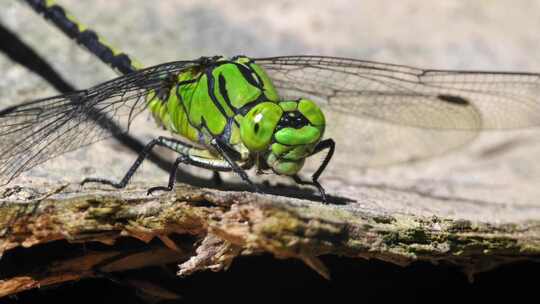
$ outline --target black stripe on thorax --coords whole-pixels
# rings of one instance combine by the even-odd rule
[[[218,77],[218,87],[219,91],[228,107],[236,114],[244,115],[254,106],[261,102],[270,100],[266,96],[264,92],[263,83],[259,76],[250,66],[246,66],[232,61],[223,61],[216,64],[216,66],[227,63],[235,65],[241,73],[244,78],[253,86],[259,89],[262,93],[255,100],[246,104],[240,108],[235,107],[232,103],[229,96],[227,89],[227,81],[221,73]]]
[[[228,107],[236,114],[237,110],[232,104],[227,90],[227,86],[225,77],[221,74],[219,74],[218,79],[218,87],[219,91]]]
[[[215,94],[215,84],[216,86],[215,80],[212,74],[214,68],[213,66],[208,68],[205,72],[206,76],[207,76],[208,86],[208,93],[212,101],[217,108],[224,117],[228,117],[225,110],[217,98]]]

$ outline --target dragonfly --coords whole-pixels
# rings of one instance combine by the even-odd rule
[[[146,145],[120,181],[103,178],[85,178],[81,183],[101,183],[117,188],[124,188],[153,148],[160,146],[172,150],[178,155],[170,172],[168,185],[148,188],[148,194],[158,191],[170,191],[174,188],[178,166],[189,165],[209,170],[234,172],[255,191],[261,192],[246,171],[255,167],[257,173],[270,173],[292,178],[297,184],[316,188],[323,202],[329,202],[326,193],[319,180],[339,149],[357,149],[354,159],[337,159],[361,167],[376,167],[435,157],[471,143],[481,131],[528,128],[540,125],[540,73],[423,69],[401,65],[346,58],[305,55],[254,58],[242,55],[229,58],[218,56],[170,62],[145,68],[126,54],[111,47],[92,30],[80,24],[60,6],[53,1],[25,0],[31,7],[122,75],[85,90],[26,102],[0,110],[0,184],[7,184],[23,172],[60,155],[116,135],[129,132],[133,121],[140,113],[149,112],[154,119],[157,127],[168,131],[170,135],[157,137]],[[307,180],[300,176],[306,161],[316,154],[324,154],[322,161]]]

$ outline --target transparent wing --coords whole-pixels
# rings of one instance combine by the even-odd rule
[[[58,96],[28,102],[10,107],[0,111],[0,183],[5,184],[21,173],[52,158],[111,136],[129,131],[129,127],[134,117],[146,108],[145,96],[152,90],[158,89],[167,84],[169,75],[174,75],[187,68],[195,67],[199,61],[180,61],[160,65],[141,70],[98,85],[89,89]]]
[[[526,128],[540,125],[540,75],[529,73],[515,73],[441,70],[425,70],[404,66],[341,58],[314,56],[290,56],[255,59],[257,63],[263,66],[273,80],[281,95],[287,98],[305,97],[313,99],[336,117],[328,121],[329,128],[343,128],[337,132],[347,132],[349,141],[355,142],[373,155],[364,161],[365,165],[382,165],[434,156],[459,147],[473,140],[480,130]],[[347,120],[346,126],[337,120]],[[357,134],[355,139],[350,137],[352,133]]]

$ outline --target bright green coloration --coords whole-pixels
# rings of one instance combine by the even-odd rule
[[[192,141],[209,147],[214,138],[220,138],[226,142],[241,155],[241,161],[247,161],[262,156],[268,166],[277,174],[294,175],[302,168],[305,158],[312,154],[316,145],[320,142],[324,131],[325,121],[324,116],[316,104],[310,100],[304,99],[293,101],[281,101],[272,83],[264,70],[246,57],[238,57],[230,60],[220,57],[209,66],[189,69],[179,74],[169,87],[154,91],[147,96],[148,107],[161,126]],[[197,160],[209,164],[210,158],[197,156]],[[202,153],[193,151],[190,155]],[[221,158],[216,154],[216,160]]]
[[[298,119],[298,115],[304,117],[307,121],[301,125],[295,127],[286,127],[275,131],[274,136],[275,141],[271,146],[271,153],[266,157],[266,161],[275,173],[285,175],[293,175],[299,172],[304,164],[305,158],[309,157],[313,152],[316,146],[320,141],[323,135],[325,127],[325,120],[324,115],[320,109],[313,101],[305,99],[301,99],[296,101],[284,101],[279,103],[286,115],[289,115],[290,119]]]
[[[258,172],[270,169],[279,174],[291,175],[298,184],[316,186],[326,202],[325,192],[318,180],[336,151],[336,142],[330,138],[321,141],[325,131],[325,118],[319,106],[309,99],[285,100],[279,96],[276,88],[289,96],[312,98],[327,110],[356,117],[359,124],[366,118],[395,127],[403,126],[416,129],[405,136],[387,136],[392,141],[384,142],[386,136],[363,138],[365,132],[357,132],[348,141],[359,140],[365,151],[377,156],[364,158],[362,166],[376,166],[418,160],[438,155],[463,146],[476,138],[479,131],[536,127],[540,125],[540,117],[530,113],[540,113],[538,99],[539,73],[463,71],[425,69],[346,58],[307,55],[270,57],[253,59],[243,56],[228,59],[218,56],[170,62],[143,69],[125,54],[111,47],[92,30],[80,24],[60,6],[51,0],[24,0],[37,12],[52,22],[67,35],[124,76],[102,83],[91,88],[49,98],[35,100],[0,110],[1,139],[4,147],[0,156],[0,182],[5,175],[7,183],[24,171],[61,154],[111,136],[125,135],[136,116],[148,107],[160,126],[195,143],[191,144],[171,137],[159,136],[144,146],[137,159],[120,182],[92,178],[84,180],[123,188],[155,146],[166,147],[178,153],[167,187],[153,187],[148,190],[172,190],[176,179],[176,168],[182,163],[216,171],[234,171],[256,191],[260,191],[244,171],[256,164]],[[306,158],[326,150],[326,156],[311,177],[311,182],[304,181],[296,174],[302,167]],[[431,130],[465,131],[437,133],[436,144],[415,145],[418,140],[429,143]],[[365,125],[350,124],[349,130],[364,129]],[[387,148],[395,144],[400,154]],[[146,96],[146,103],[141,101],[141,96]]]
[[[324,130],[324,116],[315,103],[306,99],[286,100],[279,96],[272,79],[283,89],[283,81],[275,77],[276,68],[284,72],[288,64],[299,65],[306,60],[300,57],[284,64],[272,65],[273,60],[258,59],[259,61],[243,56],[237,56],[230,59],[218,56],[168,63],[144,69],[126,54],[110,46],[94,31],[79,23],[71,14],[51,0],[25,0],[34,10],[56,25],[65,34],[124,76],[73,95],[54,97],[65,107],[91,100],[89,107],[81,107],[69,112],[78,121],[83,121],[77,116],[97,118],[93,106],[101,106],[97,123],[103,127],[123,134],[123,127],[128,130],[133,118],[146,107],[152,114],[159,126],[192,142],[191,144],[173,137],[161,136],[153,139],[142,148],[137,159],[119,182],[101,178],[85,178],[82,183],[95,182],[119,188],[125,187],[141,163],[149,154],[155,146],[165,147],[178,153],[167,187],[151,187],[148,193],[158,190],[172,190],[176,179],[176,169],[181,164],[188,164],[215,171],[234,171],[257,192],[259,188],[251,182],[245,170],[254,166],[261,172],[269,169],[279,174],[291,175],[297,183],[316,186],[326,202],[324,190],[317,180],[333,155],[335,144],[331,139],[321,140]],[[305,182],[296,174],[302,167],[306,158],[325,149],[328,151],[326,158],[312,177],[312,182]],[[17,112],[26,113],[25,105],[0,111],[0,116],[18,118]],[[24,166],[20,168],[5,167],[12,177],[40,162],[22,162]],[[119,106],[130,111],[126,121],[117,117]],[[46,125],[53,132],[60,130],[64,123]],[[35,151],[24,149],[21,154],[41,153],[43,149]],[[52,112],[56,110],[65,111],[56,107],[47,108]],[[38,105],[36,112],[41,113],[44,109]],[[23,132],[34,127],[18,129]],[[140,96],[145,96],[145,102],[141,102]],[[101,137],[87,136],[94,140]],[[76,136],[84,137],[79,131]],[[51,137],[44,135],[43,140]],[[267,71],[273,74],[271,79]],[[58,149],[66,148],[65,144]]]
[[[277,91],[274,87],[271,80],[266,72],[257,64],[252,63],[250,58],[242,56],[236,61],[243,64],[250,63],[249,65],[253,70],[260,80],[264,89],[265,87],[265,94],[268,100],[274,101],[278,101],[280,98]]]
[[[240,134],[243,142],[250,151],[259,152],[266,150],[268,147],[277,125],[284,111],[275,103],[265,102],[257,105],[249,111],[241,123]]]
[[[271,147],[271,150],[273,154],[277,155],[281,155],[293,149],[295,147],[285,145],[278,143],[273,143]]]
[[[299,129],[285,128],[275,133],[275,137],[278,142],[288,145],[301,145],[310,144],[316,141],[320,138],[320,131],[317,127],[305,126]]]
[[[278,159],[276,155],[270,154],[266,160],[268,164],[273,170],[276,173],[282,175],[293,175],[299,172],[302,168],[304,164],[305,158],[296,161],[290,160]]]
[[[277,101],[279,98],[276,90],[266,74],[258,65],[246,61],[247,57],[240,57],[240,59],[235,60],[233,64],[229,63],[223,64],[218,66],[212,70],[212,75],[214,79],[215,85],[214,93],[223,108],[227,111],[227,115],[231,116],[235,109],[239,109],[247,104],[254,102],[264,93],[267,101]],[[221,94],[220,89],[222,83],[222,89],[226,90],[230,102],[233,109],[227,105],[224,94]],[[241,72],[248,74],[253,79],[249,80]],[[260,92],[262,87],[265,92]],[[223,58],[222,61],[227,62]]]
[[[310,145],[300,145],[295,147],[285,154],[284,154],[282,158],[286,160],[294,160],[296,161],[305,158],[311,154],[312,146]]]
[[[279,103],[280,107],[284,110],[283,111],[289,112],[296,111],[298,106],[298,102],[294,101],[284,101]]]
[[[212,139],[225,133],[225,129],[229,124],[230,132],[226,141],[234,145],[239,143],[241,138],[240,134],[239,123],[242,118],[237,116],[239,109],[250,104],[254,105],[260,101],[276,101],[278,96],[276,91],[266,74],[255,64],[245,57],[240,57],[233,60],[222,58],[218,59],[214,66],[203,69],[191,69],[181,73],[166,94],[167,98],[163,100],[157,97],[155,91],[147,98],[149,108],[160,125],[172,132],[183,136],[195,142],[208,145]],[[162,92],[157,96],[163,96]]]
[[[320,128],[321,134],[324,130],[325,122],[325,118],[323,113],[318,105],[312,101],[307,99],[301,99],[298,104],[298,110],[309,120],[311,124]]]

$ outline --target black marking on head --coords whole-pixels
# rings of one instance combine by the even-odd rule
[[[439,99],[445,102],[458,105],[470,105],[470,102],[466,99],[460,96],[454,95],[440,94],[436,97]]]
[[[277,129],[285,128],[287,127],[291,128],[295,128],[297,129],[310,124],[309,120],[300,112],[298,111],[292,111],[290,112],[284,112],[277,126]]]

